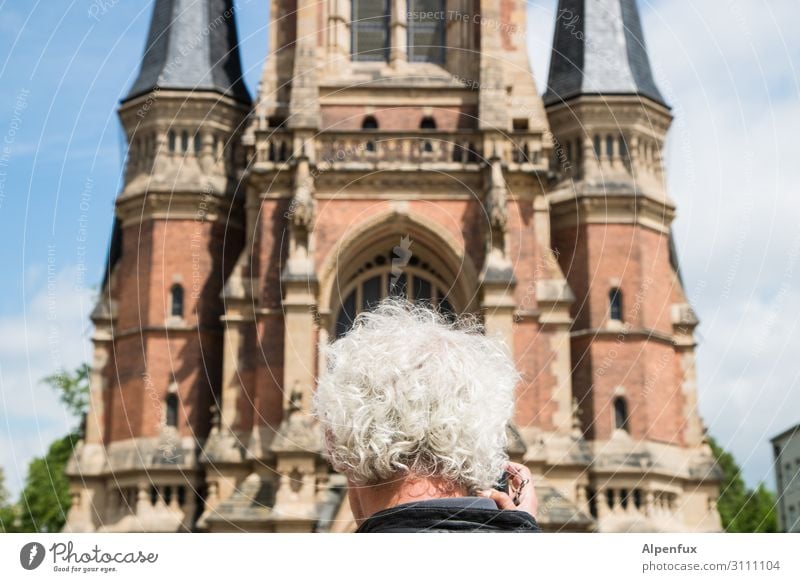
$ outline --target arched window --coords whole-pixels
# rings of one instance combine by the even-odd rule
[[[432,306],[451,318],[455,313],[447,294],[447,285],[429,264],[414,256],[404,256],[403,251],[396,249],[385,255],[378,255],[364,265],[341,291],[343,299],[335,321],[334,338],[340,337],[349,331],[357,315],[363,311],[371,309],[387,296],[405,297],[410,301],[421,302]]]
[[[601,155],[601,139],[599,135],[595,135],[594,138],[594,149],[595,157],[599,159]]]
[[[352,0],[351,25],[351,58],[356,61],[384,61],[388,60],[389,44],[389,0]]]
[[[619,140],[619,146],[620,156],[624,159],[628,158],[629,154],[626,140],[624,135],[620,135]]]
[[[377,130],[379,127],[378,123],[375,117],[371,115],[365,117],[362,123],[362,129],[367,130]]]
[[[182,153],[186,154],[188,152],[189,148],[189,135],[188,131],[184,130],[181,135],[181,149]]]
[[[420,129],[425,130],[437,130],[437,125],[435,119],[431,116],[424,116],[420,124]]]
[[[178,409],[178,397],[176,393],[170,393],[166,396],[165,403],[165,420],[166,426],[177,427]]]
[[[194,136],[193,141],[193,145],[195,155],[200,155],[202,151],[202,137],[199,131]]]
[[[176,140],[177,142],[176,134],[174,130],[170,130],[168,133],[168,151],[173,154],[176,150]]]
[[[622,293],[620,289],[615,287],[610,290],[609,295],[610,317],[612,320],[619,321],[623,321],[623,316]]]
[[[429,131],[436,130],[437,127],[435,119],[431,116],[426,116],[421,120],[420,127],[421,130]],[[433,144],[430,140],[424,140],[422,144],[422,152],[427,154],[432,153],[434,149]]]
[[[619,396],[614,399],[613,407],[614,405],[615,424],[615,428],[626,431],[627,432],[629,430],[627,404],[624,397]]]
[[[409,61],[418,62],[445,63],[445,0],[408,0],[408,21],[407,38]]]
[[[606,139],[606,156],[610,159],[614,157],[614,138],[609,135]]]
[[[183,317],[184,307],[184,288],[179,284],[174,284],[171,289],[170,293],[171,303],[170,312],[173,317]]]

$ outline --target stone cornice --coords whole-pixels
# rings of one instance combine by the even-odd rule
[[[673,119],[671,111],[667,108],[649,99],[636,96],[610,95],[585,95],[568,101],[547,107],[547,114],[553,127],[572,119],[576,124],[578,119],[585,122],[595,125],[605,120],[615,128],[635,126],[643,132],[662,136],[668,131]]]
[[[231,127],[231,115],[240,119],[250,113],[250,108],[230,98],[213,91],[199,91],[188,94],[184,91],[156,90],[126,102],[119,107],[118,114],[125,127],[163,122],[165,128],[174,125],[180,118],[180,122],[197,119],[207,124],[220,124],[220,127]]]
[[[675,346],[675,338],[671,335],[654,329],[648,328],[612,329],[614,328],[584,328],[586,329],[574,330],[570,333],[572,338],[591,337],[593,341],[606,340],[615,340],[620,336],[636,340],[653,341]]]
[[[203,333],[220,334],[224,331],[222,327],[214,327],[194,325],[186,325],[168,324],[166,325],[155,325],[145,326],[117,331],[113,331],[113,339],[115,340],[124,338],[133,335],[157,334],[170,335],[184,335],[189,333],[194,334]]]
[[[116,211],[123,227],[135,225],[147,220],[191,220],[201,222],[215,222],[224,224],[228,228],[243,229],[242,219],[236,211],[231,211],[231,207],[234,203],[234,198],[229,195],[221,195],[215,192],[208,193],[178,189],[161,193],[144,190],[125,191],[117,200]]]
[[[636,224],[665,234],[669,234],[670,226],[676,215],[674,204],[667,199],[657,197],[636,189],[632,184],[612,184],[591,187],[579,182],[574,188],[562,187],[548,196],[551,210],[552,228],[556,229],[583,224]]]

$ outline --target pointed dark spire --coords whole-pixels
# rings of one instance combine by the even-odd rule
[[[152,16],[151,25],[139,75],[124,101],[157,89],[200,90],[216,91],[246,104],[251,104],[251,97],[243,81],[233,4],[233,0],[156,0]]]
[[[546,106],[581,95],[589,94],[612,95],[641,95],[665,105],[665,101],[654,81],[646,47],[636,0],[559,0],[548,85],[544,98]]]

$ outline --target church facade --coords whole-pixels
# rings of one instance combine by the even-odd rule
[[[255,99],[243,84],[232,0],[156,0],[140,74],[118,110],[129,144],[124,187],[117,197],[114,229],[102,291],[95,309],[90,407],[84,436],[68,466],[72,496],[67,531],[353,531],[344,480],[322,458],[320,433],[308,411],[316,380],[326,367],[321,347],[346,332],[355,316],[388,293],[430,303],[446,313],[477,313],[490,333],[504,337],[522,374],[510,436],[509,456],[532,469],[540,501],[539,521],[547,531],[718,531],[721,527],[716,507],[719,478],[697,408],[694,330],[698,323],[684,292],[670,229],[676,210],[666,191],[661,151],[673,116],[653,79],[636,0],[560,0],[548,86],[541,95],[528,61],[525,39],[526,7],[522,0],[397,0],[272,0],[268,53]]]

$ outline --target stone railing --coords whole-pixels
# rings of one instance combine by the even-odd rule
[[[674,515],[678,508],[678,495],[673,492],[634,488],[629,489],[620,487],[606,487],[596,491],[590,502],[595,505],[595,510],[598,518],[614,516],[637,515],[649,517],[668,517]]]
[[[197,501],[195,492],[187,483],[166,485],[148,485],[143,483],[137,486],[122,487],[110,491],[106,504],[102,530],[107,531],[134,531],[140,529],[144,531],[163,532],[190,531],[196,508]]]
[[[330,133],[321,135],[317,141],[317,163],[336,166],[337,164],[390,162],[415,164],[436,163],[476,164],[482,162],[480,135],[468,133],[434,133],[427,135],[421,132],[405,133],[362,132],[353,134],[347,133]]]
[[[315,165],[326,169],[356,167],[364,165],[383,165],[415,166],[428,164],[469,167],[481,167],[494,152],[484,153],[483,136],[475,132],[448,132],[430,131],[390,132],[378,130],[367,130],[358,132],[327,132],[317,135],[309,147],[314,148]],[[289,131],[262,132],[258,135],[250,163],[265,169],[279,169],[299,153]],[[496,152],[511,169],[545,169],[548,163],[542,152],[542,135],[534,133],[509,136],[501,150]]]
[[[537,167],[541,163],[546,161],[542,159],[542,139],[540,134],[526,134],[524,135],[513,135],[511,144],[510,159],[508,161],[514,164],[525,165],[529,164]]]

